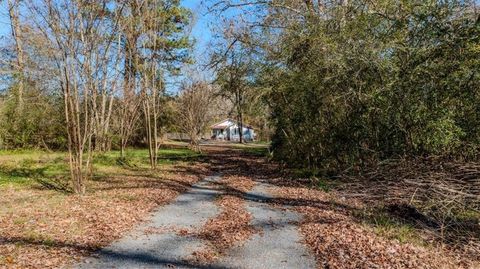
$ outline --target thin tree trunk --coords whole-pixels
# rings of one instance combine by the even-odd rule
[[[137,33],[135,33],[131,26],[128,26],[126,35],[124,48],[125,52],[124,69],[124,89],[123,93],[121,123],[120,122],[121,149],[120,153],[123,158],[125,155],[125,151],[132,133],[140,114],[138,107],[140,104],[136,98],[134,89],[136,84],[136,79],[137,71],[136,66],[138,57],[137,56],[138,52],[136,46],[138,39]],[[132,13],[136,15],[136,7],[135,5],[131,7],[132,9]]]
[[[242,105],[242,95],[241,90],[238,85],[236,91],[236,99],[237,115],[237,119],[239,127],[239,142],[242,143],[243,143],[243,124]]]
[[[21,31],[20,28],[18,15],[19,9],[19,0],[8,0],[9,18],[10,16],[12,35],[14,39],[17,56],[17,65],[16,69],[19,77],[18,83],[17,102],[17,108],[20,113],[23,111],[23,106],[24,102],[23,98],[24,90],[24,54],[23,50],[22,41],[19,35]]]
[[[240,108],[239,115],[239,137],[240,143],[241,143],[245,142],[243,140],[243,115],[241,110]]]
[[[154,143],[152,131],[152,118],[151,107],[150,105],[151,101],[149,96],[147,92],[147,83],[144,78],[143,93],[143,106],[145,122],[145,127],[147,139],[147,143],[149,152],[149,160],[151,168],[154,169],[156,168],[156,163],[154,159],[154,154],[153,143]]]

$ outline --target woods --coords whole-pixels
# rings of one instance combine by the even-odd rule
[[[14,95],[13,99],[8,98],[4,116],[19,119],[14,121],[2,120],[7,131],[1,140],[4,148],[31,147],[62,149],[67,148],[70,153],[71,176],[75,193],[85,193],[84,181],[88,179],[93,151],[106,152],[112,148],[112,142],[121,148],[122,157],[133,134],[137,131],[138,121],[142,118],[150,154],[151,167],[155,169],[159,142],[158,111],[165,88],[162,84],[166,74],[176,72],[181,63],[188,60],[189,37],[183,35],[189,19],[189,11],[179,6],[179,1],[135,1],[125,2],[103,1],[92,3],[88,1],[42,1],[8,1],[15,47],[11,52],[15,57],[11,87],[6,93]],[[31,93],[38,94],[50,111],[63,107],[63,114],[40,115],[39,122],[32,122],[29,114],[23,111],[23,106],[37,106],[36,100],[23,100]],[[46,130],[54,141],[49,140],[39,132],[42,127],[39,123],[52,119],[66,126],[66,132],[60,132],[56,129]],[[20,22],[17,15],[20,10],[33,19]],[[24,67],[24,47],[30,54],[27,60],[31,66]],[[19,35],[25,28],[33,32],[34,37]],[[44,64],[51,64],[50,69],[37,68]],[[138,18],[138,13],[143,13],[143,21]],[[31,126],[30,131],[25,129],[27,123]],[[26,88],[25,81],[32,82]],[[120,142],[113,141],[118,135]],[[38,38],[43,42],[39,48]],[[119,82],[123,76],[124,82]]]
[[[388,1],[340,1],[331,3],[320,1],[291,2],[269,1],[265,3],[247,2],[239,5],[234,1],[217,1],[212,7],[219,12],[239,8],[247,15],[232,34],[243,46],[256,51],[256,60],[261,67],[255,75],[257,85],[268,89],[268,103],[272,109],[271,124],[275,126],[272,147],[277,158],[291,164],[313,168],[339,171],[357,165],[361,167],[377,161],[395,156],[453,155],[465,158],[476,158],[478,154],[478,115],[479,15],[474,2],[464,1],[405,1],[399,4]],[[233,51],[235,46],[224,46],[225,51]]]

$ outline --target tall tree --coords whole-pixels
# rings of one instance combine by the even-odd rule
[[[122,34],[124,59],[123,70],[123,90],[121,98],[120,121],[119,133],[120,137],[120,153],[123,158],[126,148],[135,130],[141,115],[141,100],[137,94],[137,80],[139,64],[139,40],[142,28],[141,16],[139,16],[142,2],[137,0],[124,1],[125,5],[120,23]]]
[[[244,142],[243,135],[243,130],[245,114],[252,100],[253,95],[259,95],[259,92],[255,93],[253,82],[253,77],[255,73],[255,67],[252,55],[252,51],[243,45],[239,40],[234,37],[229,38],[228,36],[221,44],[219,50],[212,54],[211,64],[216,70],[217,76],[215,81],[220,87],[220,94],[224,97],[229,99],[232,103],[235,117],[238,123],[239,140],[240,144]]]
[[[16,66],[15,68],[18,79],[17,92],[17,103],[18,113],[21,114],[23,110],[24,98],[23,100],[24,90],[24,54],[21,34],[21,30],[19,18],[20,0],[8,0],[8,7],[11,26],[11,30],[15,45],[16,55]]]
[[[181,7],[179,0],[160,1],[158,0],[147,0],[141,2],[140,8],[142,16],[141,24],[139,26],[141,34],[141,41],[139,45],[139,62],[138,71],[140,75],[140,89],[142,102],[143,114],[151,167],[155,170],[157,163],[157,155],[159,144],[159,128],[158,124],[159,112],[159,108],[165,88],[165,80],[167,75],[175,75],[179,70],[182,64],[189,60],[189,50],[191,43],[186,28],[190,22],[191,16],[190,12],[185,8]]]

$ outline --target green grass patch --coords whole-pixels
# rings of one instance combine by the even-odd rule
[[[404,222],[391,215],[382,208],[378,208],[374,210],[364,211],[359,211],[355,212],[356,217],[358,217],[362,222],[364,226],[373,230],[377,235],[390,239],[397,240],[401,243],[410,243],[419,246],[427,247],[430,244],[422,238],[418,229],[415,228],[412,224]]]
[[[468,222],[475,222],[480,223],[480,211],[478,211],[470,209],[466,209],[464,210],[458,210],[453,212],[455,216],[459,221]]]
[[[132,149],[127,151],[124,157],[120,157],[120,151],[112,151],[105,153],[96,155],[94,158],[94,164],[98,165],[109,166],[119,166],[130,167],[145,168],[149,167],[149,155],[148,150],[144,149]],[[185,148],[169,148],[167,149],[159,149],[158,154],[158,164],[171,164],[177,161],[186,161],[195,160],[202,156],[201,154]]]
[[[57,189],[65,189],[69,183],[68,182],[70,175],[66,152],[47,152],[35,150],[20,150],[10,151],[2,150],[0,153],[0,186],[21,187],[32,185],[38,183],[48,188]],[[94,178],[100,178],[118,173],[124,173],[130,170],[146,170],[150,168],[148,150],[144,149],[128,149],[124,157],[120,157],[120,151],[112,151],[100,154],[96,153],[93,155]],[[179,161],[193,161],[198,159],[202,155],[186,148],[160,149],[158,153],[158,163],[161,165],[173,164]]]
[[[246,153],[250,155],[265,157],[269,156],[269,151],[267,147],[247,147],[241,149]]]
[[[26,159],[16,163],[0,163],[0,186],[4,185],[17,186],[29,185],[37,180],[41,179],[50,178],[54,178],[65,174],[68,172],[66,163],[48,163],[38,162],[34,160],[30,159]]]
[[[239,143],[233,143],[229,144],[232,148],[241,150],[245,153],[251,155],[263,157],[269,157],[270,155],[269,149],[269,145],[265,143],[261,143],[251,142],[249,143],[243,143],[245,144]]]
[[[333,178],[327,176],[320,172],[319,170],[306,168],[294,168],[289,170],[292,177],[298,179],[308,179],[310,182],[310,187],[313,188],[322,190],[328,192],[341,184]]]
[[[9,185],[10,186],[20,186],[29,185],[30,181],[30,179],[24,177],[20,177],[14,176],[4,172],[5,171],[0,171],[0,187]]]

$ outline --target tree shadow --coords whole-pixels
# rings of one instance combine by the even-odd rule
[[[405,225],[420,230],[427,230],[437,235],[442,243],[453,247],[467,243],[473,239],[478,241],[480,238],[480,224],[475,219],[463,220],[458,220],[454,215],[441,219],[443,220],[436,219],[420,211],[415,207],[411,205],[403,203],[395,203],[384,206],[375,206],[372,210],[373,213],[368,215],[360,215],[356,218],[373,226],[378,225],[378,218],[386,217],[388,221],[400,225]],[[443,235],[443,239],[439,237]]]
[[[41,189],[45,189],[52,190],[60,192],[67,194],[69,194],[73,193],[73,190],[65,177],[57,177],[51,178],[40,177],[36,178],[32,178],[41,186]]]
[[[85,255],[95,254],[95,256],[99,256],[107,259],[110,261],[123,263],[128,262],[132,262],[138,266],[143,266],[156,267],[163,266],[175,268],[175,267],[208,269],[228,269],[228,267],[207,265],[201,265],[184,260],[169,259],[156,256],[150,253],[135,251],[118,251],[106,249],[102,249],[100,245],[81,244],[57,240],[47,239],[49,240],[34,239],[26,237],[0,237],[0,246],[4,246],[9,244],[14,245],[19,245],[38,246],[42,248],[63,250],[70,249],[78,253]],[[81,263],[78,268],[91,268],[93,264]],[[92,267],[95,268],[105,268],[100,265],[100,267]]]
[[[10,178],[23,178],[32,180],[34,182],[38,183],[38,185],[33,185],[32,187],[44,190],[44,189],[57,191],[65,193],[71,193],[73,192],[68,182],[66,175],[47,175],[46,171],[52,166],[44,166],[39,168],[25,167],[21,167],[11,168],[0,166],[0,174],[4,175]]]

